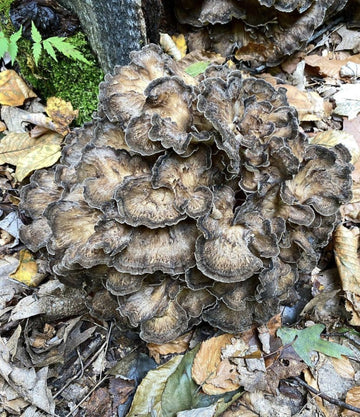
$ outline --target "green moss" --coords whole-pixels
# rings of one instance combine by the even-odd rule
[[[19,50],[18,58],[17,58],[22,76],[31,84],[37,94],[45,101],[48,97],[55,96],[71,102],[74,108],[79,110],[79,115],[75,122],[76,125],[80,125],[91,119],[92,112],[96,110],[98,101],[98,86],[103,77],[103,73],[92,52],[83,33],[80,32],[75,35],[68,38],[71,43],[80,51],[91,64],[90,65],[64,57],[60,54],[57,54],[58,63],[55,61],[43,51],[37,68],[32,58],[31,48],[32,42],[22,39],[18,42]]]

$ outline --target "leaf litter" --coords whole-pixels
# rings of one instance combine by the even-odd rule
[[[216,334],[211,330],[196,330],[168,344],[142,344],[135,335],[120,326],[110,327],[108,321],[88,315],[86,295],[79,289],[71,289],[48,277],[50,269],[41,260],[41,254],[34,255],[18,244],[16,230],[4,223],[5,215],[0,219],[0,229],[14,237],[4,244],[0,256],[0,411],[28,417],[72,410],[91,417],[100,415],[140,416],[223,417],[266,415],[306,417],[321,414],[328,416],[352,416],[360,413],[338,407],[335,399],[358,408],[360,395],[358,378],[360,337],[350,326],[360,326],[359,248],[360,178],[357,168],[354,172],[353,200],[343,208],[343,223],[336,229],[331,246],[325,249],[320,272],[324,277],[336,261],[338,276],[328,281],[314,274],[310,283],[317,310],[310,301],[295,325],[283,325],[280,317],[275,317],[265,326],[238,334]],[[324,42],[320,53],[315,49],[310,54],[288,59],[286,72],[266,76],[274,85],[287,87],[289,100],[299,113],[302,128],[312,137],[313,143],[329,144],[342,143],[350,149],[354,162],[359,159],[358,132],[357,126],[350,131],[350,123],[358,122],[359,104],[356,83],[359,77],[358,32],[342,27],[337,30],[340,40],[330,52]],[[77,112],[67,103],[54,99],[35,112],[25,105],[36,96],[13,72],[3,71],[0,80],[0,99],[4,121],[16,120],[17,131],[6,131],[0,142],[0,161],[7,173],[5,193],[0,196],[0,202],[7,205],[15,183],[25,184],[28,176],[36,169],[51,166],[58,161],[63,138]],[[209,60],[205,57],[184,67],[190,76],[197,77],[207,68]],[[165,41],[182,56],[186,53],[186,40],[180,33]],[[298,382],[298,378],[319,392],[316,396]],[[155,365],[148,355],[154,357],[159,365],[154,369]],[[324,399],[321,394],[328,395],[333,402]],[[42,282],[35,280],[40,271]],[[345,309],[341,302],[341,297],[345,298]],[[95,283],[93,292],[100,291]],[[16,221],[21,221],[21,216],[16,214]],[[329,309],[327,315],[320,312]]]

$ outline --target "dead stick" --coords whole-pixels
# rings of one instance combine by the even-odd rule
[[[308,390],[314,394],[324,399],[330,403],[349,410],[360,414],[360,408],[353,406],[342,401],[331,397],[326,394],[319,391],[309,385],[299,377],[294,377],[290,379],[297,381],[296,382],[299,384],[303,386]]]

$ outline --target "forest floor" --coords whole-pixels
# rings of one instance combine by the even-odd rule
[[[342,220],[324,251],[319,266],[307,276],[302,297],[295,306],[285,307],[265,325],[252,328],[240,334],[222,334],[203,324],[168,344],[158,344],[142,342],[135,330],[125,329],[120,322],[101,319],[76,302],[83,297],[82,289],[68,288],[48,274],[44,260],[24,246],[19,239],[19,229],[24,219],[18,208],[20,189],[28,183],[32,171],[57,164],[66,134],[73,129],[70,124],[76,113],[70,103],[53,99],[44,106],[31,88],[15,71],[4,68],[0,75],[1,128],[3,136],[0,143],[0,417],[12,416],[35,417],[54,415],[63,417],[160,416],[203,417],[308,416],[343,417],[360,416],[360,260],[358,255],[360,229],[360,99],[360,33],[340,24],[277,67],[268,69],[257,75],[275,86],[280,85],[286,88],[289,103],[297,109],[301,128],[309,137],[311,142],[331,147],[341,142],[351,151],[353,166],[353,199],[341,208]]]

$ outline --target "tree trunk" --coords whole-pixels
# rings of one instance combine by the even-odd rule
[[[146,25],[147,16],[148,12],[157,18],[157,27],[160,16],[161,0],[155,0],[145,1],[146,5],[140,0],[58,0],[58,3],[65,7],[78,16],[83,30],[86,34],[89,40],[91,46],[97,56],[102,69],[106,72],[110,72],[115,65],[126,65],[129,61],[129,51],[140,49],[148,41],[147,26],[152,28],[152,33],[154,33],[154,23]]]

